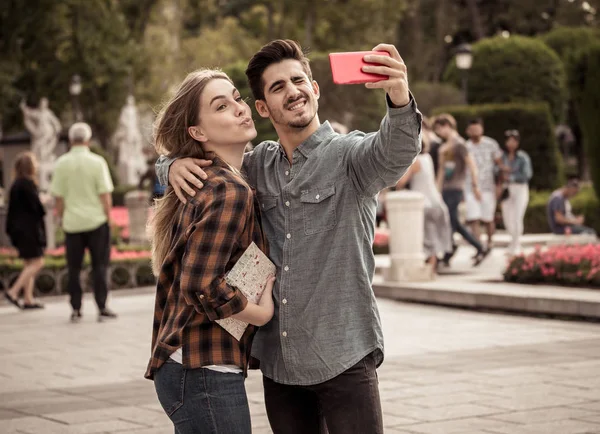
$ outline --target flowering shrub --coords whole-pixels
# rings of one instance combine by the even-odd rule
[[[535,251],[528,255],[520,255],[513,258],[509,263],[504,275],[505,281],[521,283],[552,283],[566,285],[582,285],[600,287],[600,244],[555,246],[544,249],[537,247]]]

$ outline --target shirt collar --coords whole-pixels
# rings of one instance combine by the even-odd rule
[[[81,153],[90,152],[90,148],[87,146],[77,145],[71,147],[70,152],[77,153]]]
[[[311,152],[315,149],[325,140],[335,134],[335,132],[328,121],[325,121],[308,139],[299,145],[296,149],[306,158],[308,158]],[[279,149],[282,154],[285,155],[285,151],[279,142]]]

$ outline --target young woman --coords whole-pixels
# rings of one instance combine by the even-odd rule
[[[448,209],[436,185],[436,175],[432,158],[429,153],[430,145],[430,138],[432,133],[426,120],[422,121],[422,152],[397,184],[397,189],[404,188],[409,181],[410,188],[423,194],[425,198],[424,221],[424,249],[427,261],[432,267],[432,272],[436,273],[439,253],[443,256],[448,253],[452,252],[450,219]]]
[[[528,184],[533,174],[530,158],[526,152],[519,149],[520,141],[520,133],[516,130],[510,130],[505,132],[506,140],[505,144],[506,150],[502,158],[502,166],[503,176],[507,183],[508,195],[501,203],[502,214],[505,227],[512,239],[508,249],[507,254],[511,255],[518,254],[521,248],[520,241],[524,228],[524,218],[529,200],[529,189]]]
[[[24,261],[24,267],[16,281],[5,293],[7,300],[16,306],[23,309],[38,309],[44,307],[41,303],[35,300],[33,295],[34,291],[35,277],[44,265],[44,250],[46,246],[46,236],[44,220],[45,210],[40,200],[37,184],[38,174],[38,165],[35,155],[31,152],[23,152],[17,156],[14,167],[15,173],[15,180],[10,189],[6,231],[12,243],[18,251],[19,255]],[[23,289],[23,305],[19,304],[18,295]]]
[[[174,157],[212,158],[213,164],[204,170],[208,176],[203,187],[185,203],[180,202],[171,186],[157,202],[155,216],[151,226],[154,270],[158,277],[152,343],[152,354],[145,377],[154,380],[159,402],[172,421],[178,434],[207,433],[251,433],[249,408],[244,386],[251,344],[257,326],[265,325],[271,318],[274,310],[272,295],[274,277],[268,278],[259,306],[248,302],[242,292],[226,283],[225,275],[253,242],[268,255],[266,240],[261,230],[259,208],[252,191],[240,173],[245,145],[257,136],[250,109],[226,74],[212,70],[201,70],[189,74],[158,116],[155,131],[155,145],[159,153]],[[233,317],[250,324],[239,342],[214,321]]]

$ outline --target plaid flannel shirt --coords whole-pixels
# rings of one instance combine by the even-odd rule
[[[249,326],[239,342],[214,321],[229,317],[244,310],[248,302],[242,292],[226,283],[225,276],[253,241],[264,252],[268,254],[268,246],[261,229],[259,208],[253,191],[221,160],[215,159],[212,166],[205,169],[208,177],[203,188],[184,205],[180,203],[177,213],[171,249],[162,266],[158,279],[156,294],[152,342],[152,351],[145,377],[152,380],[155,373],[177,348],[182,348],[184,368],[193,369],[208,365],[234,365],[242,368],[246,376],[251,343],[257,327]]]

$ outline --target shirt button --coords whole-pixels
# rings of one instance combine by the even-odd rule
[[[285,175],[288,176],[289,175],[289,171],[285,171]]]
[[[289,266],[285,266],[284,269],[285,271],[289,271]]]
[[[287,333],[285,330],[282,334],[283,337],[287,337]]]
[[[284,298],[282,301],[283,304],[287,304],[287,299]]]
[[[288,201],[286,201],[285,204],[288,208],[290,206],[290,202]]]
[[[288,240],[289,239],[291,238],[291,234],[288,233],[287,236]]]
[[[320,197],[320,196],[318,193],[316,196],[317,201],[319,199]]]

